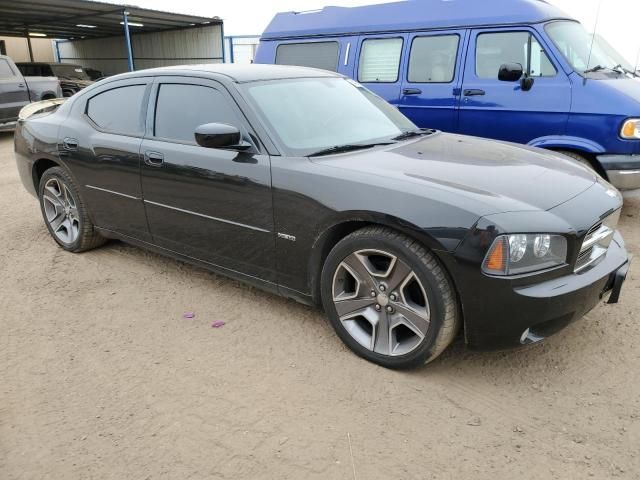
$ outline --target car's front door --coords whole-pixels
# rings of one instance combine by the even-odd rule
[[[29,103],[29,93],[25,81],[19,72],[13,68],[6,59],[0,58],[0,123],[12,121],[17,119],[20,109]]]
[[[546,136],[564,134],[571,104],[571,85],[568,77],[549,54],[533,29],[524,28],[518,29],[482,29],[473,31],[470,39],[462,88],[462,99],[459,116],[459,133],[523,143]],[[530,90],[523,89],[521,83],[500,81],[498,75],[501,65],[509,63],[519,63],[535,82]]]
[[[462,30],[410,34],[408,41],[409,47],[406,76],[404,74],[399,105],[401,111],[420,127],[437,129],[452,132],[457,129],[462,64],[461,55],[465,41],[466,31]]]
[[[269,281],[275,281],[274,242],[270,163],[269,156],[262,153],[254,139],[252,148],[246,151],[206,148],[196,144],[194,133],[198,126],[209,123],[230,124],[240,129],[246,140],[251,140],[251,129],[234,99],[222,85],[212,80],[178,77],[158,77],[155,82],[147,120],[147,132],[141,148],[144,159],[142,170],[142,185],[149,227],[155,244],[169,250],[237,272]]]

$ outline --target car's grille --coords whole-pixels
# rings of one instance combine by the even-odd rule
[[[620,214],[620,209],[593,226],[589,230],[585,236],[576,262],[574,271],[577,273],[594,264],[604,257],[610,245],[618,223]]]

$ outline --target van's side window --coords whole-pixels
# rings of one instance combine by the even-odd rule
[[[366,39],[362,44],[358,72],[358,81],[363,82],[393,83],[398,80],[398,75],[402,50],[403,38],[385,38],[383,39]]]
[[[309,42],[303,43],[282,44],[277,47],[275,63],[282,65],[292,65],[317,68],[332,71],[337,71],[339,51],[339,46],[338,42]]]
[[[443,35],[437,36],[415,37],[412,43],[409,62],[408,77],[408,82],[419,83],[448,83],[453,82],[459,42],[459,35]]]
[[[519,63],[533,77],[551,77],[556,75],[557,71],[542,47],[532,34],[525,32],[498,32],[478,35],[476,49],[476,73],[478,77],[497,79],[500,66],[506,63]],[[531,55],[529,59],[529,50]]]

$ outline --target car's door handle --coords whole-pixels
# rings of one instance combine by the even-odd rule
[[[18,86],[18,88],[24,89],[25,88],[25,84],[21,83],[19,83]]]
[[[406,88],[402,90],[403,95],[418,95],[422,94],[422,90],[417,88]]]
[[[465,97],[476,96],[483,96],[487,93],[484,90],[480,89],[465,89],[463,93]]]
[[[144,160],[147,165],[155,167],[161,167],[164,161],[164,156],[162,153],[151,151],[147,151],[144,155]]]
[[[78,140],[74,138],[67,137],[65,138],[64,138],[62,143],[65,150],[68,150],[73,151],[78,149],[78,144],[79,146]]]

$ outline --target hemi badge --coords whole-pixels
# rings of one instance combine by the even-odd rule
[[[283,233],[278,233],[278,237],[287,240],[296,242],[296,237],[292,235],[290,235]]]

